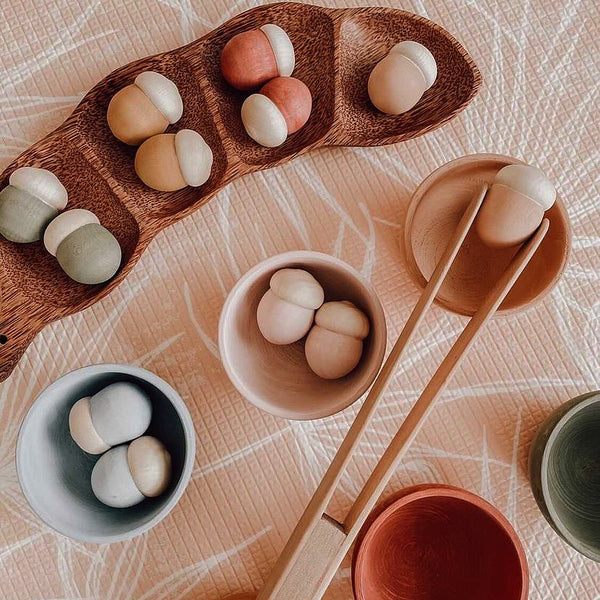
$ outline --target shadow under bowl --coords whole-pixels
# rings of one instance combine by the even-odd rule
[[[444,485],[426,484],[404,490],[376,509],[362,529],[355,547],[353,563],[353,583],[356,600],[522,600],[528,597],[528,566],[523,548],[517,535],[505,517],[493,506],[478,496],[466,490]]]
[[[531,486],[538,505],[548,522],[563,539],[580,553],[595,561],[600,563],[600,391],[595,391],[577,397],[567,402],[554,411],[541,426],[532,444],[529,465]]]
[[[260,409],[278,417],[296,420],[310,420],[330,416],[348,407],[368,389],[378,372],[383,360],[387,341],[387,331],[383,308],[373,288],[353,267],[330,255],[309,251],[294,251],[271,257],[252,268],[239,280],[230,293],[222,310],[219,326],[219,347],[223,365],[232,383],[245,398]],[[312,274],[324,288],[326,301],[350,300],[370,318],[371,330],[364,342],[363,354],[358,365],[351,373],[340,379],[328,380],[318,377],[309,367],[304,354],[304,339],[289,345],[275,345],[268,342],[262,335],[258,327],[256,313],[259,302],[268,289],[271,276],[281,268],[303,268]]]
[[[510,164],[523,164],[522,161],[507,156],[492,154],[477,154],[458,158],[437,169],[422,182],[415,192],[408,210],[405,224],[404,247],[409,272],[418,285],[425,287],[468,205],[483,183],[491,184],[500,169]],[[475,313],[520,247],[492,248],[484,245],[472,226],[436,298],[436,303],[455,313],[469,316]],[[550,228],[536,253],[500,306],[498,313],[505,314],[529,308],[537,303],[556,285],[566,265],[571,245],[571,238],[569,218],[561,199],[557,197],[555,204],[544,216],[550,220]]]
[[[85,367],[66,374],[48,387],[37,397],[24,420],[19,433],[16,452],[17,473],[22,490],[34,512],[48,525],[61,534],[82,542],[105,543],[119,542],[143,533],[161,521],[173,508],[183,493],[190,479],[195,453],[195,435],[191,417],[181,397],[170,385],[156,375],[139,367],[113,364],[99,364]],[[92,492],[90,480],[92,470],[99,456],[93,456],[82,451],[71,438],[68,422],[70,409],[79,398],[92,395],[110,384],[123,381],[135,383],[145,390],[152,402],[153,414],[147,434],[155,436],[164,443],[172,458],[172,479],[168,488],[160,497],[144,499],[139,505],[128,508],[111,508],[101,503]]]

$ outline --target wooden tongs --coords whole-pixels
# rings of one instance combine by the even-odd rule
[[[258,596],[256,600],[320,600],[352,544],[412,441],[417,435],[434,406],[435,401],[487,322],[498,308],[533,256],[549,229],[549,221],[545,218],[527,242],[523,244],[480,307],[470,320],[417,400],[371,474],[343,521],[339,522],[329,516],[326,510],[340,479],[386,388],[405,350],[434,300],[480,209],[488,189],[486,184],[470,203],[445,251],[339,449]]]

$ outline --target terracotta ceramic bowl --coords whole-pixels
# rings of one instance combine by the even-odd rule
[[[25,418],[19,433],[16,451],[17,471],[22,490],[34,512],[48,525],[63,535],[85,542],[102,543],[118,542],[143,533],[161,521],[176,505],[188,484],[192,471],[195,453],[195,436],[192,420],[183,400],[175,390],[157,375],[136,366],[112,364],[98,364],[76,370],[55,381],[38,396]],[[68,421],[70,409],[78,399],[95,394],[101,389],[117,381],[128,381],[140,386],[148,393],[152,403],[153,413],[148,432],[162,441],[172,456],[172,476],[170,485],[160,497],[146,499],[131,508],[112,508],[101,503],[93,494],[90,481],[92,469],[99,457],[87,454],[78,447],[70,436]]]
[[[366,391],[379,371],[385,353],[387,334],[384,312],[380,302],[370,284],[351,266],[330,255],[309,251],[294,251],[272,257],[255,266],[240,279],[229,294],[222,311],[219,326],[219,345],[222,362],[231,381],[242,395],[253,404],[265,411],[279,417],[297,420],[317,419],[331,415],[348,407]],[[324,288],[326,300],[349,300],[358,306],[370,318],[371,330],[364,342],[363,354],[357,367],[349,374],[337,380],[325,380],[313,373],[307,363],[304,353],[304,339],[290,345],[274,345],[265,340],[258,327],[256,315],[258,303],[269,287],[269,281],[274,272],[285,267],[302,268],[310,272]]]
[[[406,216],[404,246],[409,271],[419,286],[424,287],[442,254],[465,209],[483,182],[491,184],[497,172],[506,165],[524,163],[511,157],[493,154],[478,154],[459,158],[444,165],[427,177],[415,191]],[[491,248],[483,244],[472,227],[436,299],[437,303],[458,314],[472,316],[516,252],[517,248]],[[536,254],[500,307],[499,314],[521,310],[532,306],[546,295],[558,281],[566,265],[571,243],[570,224],[563,202],[558,196],[556,203],[545,215],[550,221],[550,229]]]
[[[532,489],[540,509],[550,524],[565,541],[582,554],[600,563],[600,390],[579,396],[567,402],[555,410],[541,426],[532,445],[529,464]]]
[[[377,508],[363,528],[355,547],[353,565],[353,583],[356,600],[525,600],[528,595],[528,566],[520,540],[507,520],[497,509],[475,494],[462,489],[441,485],[422,485],[405,490]]]

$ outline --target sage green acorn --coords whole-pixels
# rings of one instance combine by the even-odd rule
[[[44,244],[49,253],[56,257],[61,267],[71,278],[80,283],[92,285],[102,283],[112,278],[120,267],[122,256],[121,248],[117,240],[107,229],[102,226],[94,213],[83,209],[74,209],[63,213],[54,219],[48,226],[44,235]]]
[[[14,171],[9,178],[9,185],[0,192],[0,234],[10,241],[18,243],[27,243],[34,242],[42,238],[45,228],[58,213],[66,207],[68,199],[67,191],[55,175],[48,170],[30,167],[23,167]]]

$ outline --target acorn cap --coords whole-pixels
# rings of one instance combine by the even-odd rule
[[[100,454],[105,452],[111,447],[101,437],[96,430],[93,424],[90,408],[89,397],[84,397],[77,401],[70,410],[69,417],[69,428],[72,438],[79,447],[86,452],[92,454]]]
[[[266,24],[259,28],[264,33],[268,40],[274,55],[279,76],[290,76],[294,70],[295,64],[295,54],[293,46],[289,37],[285,31],[280,27],[274,24]]]
[[[30,167],[21,167],[13,172],[9,178],[9,185],[26,192],[58,211],[62,210],[66,207],[68,200],[68,195],[67,191],[58,178],[51,172],[45,169]]]
[[[317,325],[325,329],[361,340],[368,336],[370,328],[369,320],[366,315],[353,304],[347,301],[341,302],[328,302],[322,305],[315,315],[315,321]]]
[[[161,74],[156,72],[148,71],[140,74],[135,78],[135,83],[144,93],[167,120],[172,124],[176,123],[182,116],[183,112],[183,102],[176,84]]]
[[[276,147],[282,144],[287,139],[288,131],[286,121],[282,113],[276,105],[271,99],[264,95],[256,93],[249,96],[242,105],[241,112],[241,118],[247,133],[251,138],[259,144],[266,147]]]
[[[100,224],[98,217],[90,211],[83,209],[72,209],[59,215],[50,222],[44,233],[43,241],[47,251],[55,257],[58,248],[62,241],[75,230],[85,225],[92,223]]]
[[[392,47],[389,54],[396,53],[400,53],[417,65],[424,75],[428,89],[433,86],[437,78],[437,65],[433,54],[423,45],[414,41],[407,40],[399,43]]]
[[[171,478],[171,457],[162,442],[152,436],[142,436],[133,441],[129,445],[127,453],[127,459],[131,475],[136,486],[145,497],[155,497],[163,493],[169,485]]]
[[[178,132],[175,137],[175,149],[181,173],[187,185],[194,187],[202,186],[210,177],[213,161],[213,157],[212,150],[200,134],[190,129],[183,129]]]
[[[556,199],[556,190],[553,184],[547,176],[538,168],[528,165],[508,165],[499,170],[492,185],[504,185],[526,196],[540,206],[545,211],[552,207]]]
[[[270,281],[270,287],[274,294],[280,298],[289,302],[308,309],[317,309],[322,305],[324,298],[324,293],[323,289],[316,279],[308,272],[301,269],[286,268],[280,270],[273,274]]]

